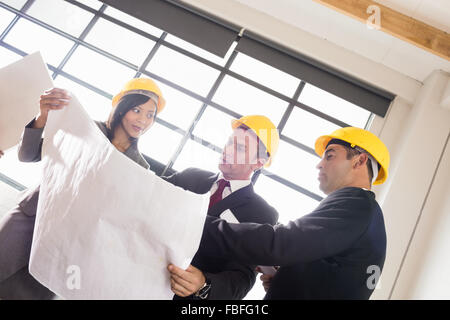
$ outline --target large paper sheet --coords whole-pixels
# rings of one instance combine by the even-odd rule
[[[43,180],[41,186],[30,263],[30,272],[36,279],[58,295],[67,299],[171,299],[173,295],[170,289],[169,273],[166,268],[169,262],[186,269],[198,248],[207,211],[208,195],[198,195],[173,186],[137,164],[115,149],[74,98],[66,109],[50,112],[45,131],[43,150]]]
[[[53,83],[40,53],[36,52],[12,64],[0,69],[0,150],[4,151],[15,145],[19,142],[24,127],[39,111],[39,98],[43,91],[53,87]]]

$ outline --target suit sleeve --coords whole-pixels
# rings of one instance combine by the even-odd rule
[[[184,170],[183,171],[177,172],[169,176],[161,176],[161,178],[174,185],[190,191],[191,191],[192,187],[189,186],[191,186],[193,181],[197,181],[195,179],[199,179],[198,177],[196,178],[195,173],[195,168],[188,168]]]
[[[370,201],[360,192],[358,197],[353,193],[343,193],[330,199],[311,214],[290,222],[286,225],[275,225],[250,223],[230,224],[223,220],[208,216],[205,225],[202,241],[200,246],[202,254],[210,256],[223,256],[244,263],[262,265],[277,265],[284,266],[302,262],[309,262],[336,254],[348,248],[367,228],[370,217]]]
[[[243,299],[252,288],[256,280],[257,274],[255,270],[256,266],[257,265],[233,261],[224,266],[224,271],[216,273],[205,273],[205,276],[211,280],[211,291],[208,299],[215,300],[228,299],[239,300]],[[275,209],[267,204],[263,199],[258,197],[258,200],[253,205],[258,213],[258,217],[254,217],[255,221],[262,223],[269,223],[274,226],[278,218],[278,214]]]
[[[175,173],[169,176],[161,176],[162,179],[176,186],[180,186],[178,180],[179,173]]]
[[[256,279],[256,273],[252,266],[248,266],[234,262],[228,262],[224,268],[226,270],[219,273],[211,273],[205,272],[205,276],[211,281],[211,291],[208,297],[211,300],[239,300],[243,299],[253,286]]]
[[[18,153],[18,157],[20,161],[25,162],[37,162],[41,160],[41,156],[43,140],[42,136],[44,128],[38,129],[32,127],[34,120],[32,120],[24,129],[21,141],[19,142]]]

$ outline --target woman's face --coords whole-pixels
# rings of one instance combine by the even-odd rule
[[[156,111],[156,105],[153,100],[149,99],[146,103],[134,107],[128,111],[122,119],[121,123],[123,128],[128,135],[133,138],[138,138],[144,133],[148,130],[153,123],[155,119]]]

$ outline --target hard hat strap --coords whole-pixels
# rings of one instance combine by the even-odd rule
[[[358,146],[356,146],[353,148],[359,151],[359,152],[367,154],[367,155],[371,162],[371,166],[373,175],[372,180],[372,184],[373,184],[378,176],[379,171],[378,168],[378,163],[373,156],[364,149]]]
[[[371,161],[372,170],[373,174],[372,180],[372,184],[374,183],[378,176],[378,163],[369,153],[368,156]]]
[[[151,91],[140,89],[134,89],[136,90],[132,90],[126,91],[123,95],[123,97],[132,94],[140,94],[148,97],[153,101],[155,102],[156,106],[158,106],[159,100],[159,99],[158,95]]]

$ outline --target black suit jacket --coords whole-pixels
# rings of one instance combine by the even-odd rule
[[[224,220],[207,217],[199,253],[205,256],[220,256],[246,263],[281,266],[272,280],[266,299],[368,299],[373,291],[376,280],[380,274],[384,264],[386,248],[386,236],[383,215],[373,192],[353,187],[348,187],[335,191],[323,200],[313,212],[287,224],[273,226],[256,224],[227,224]]]
[[[251,264],[241,264],[231,260],[219,256],[215,257],[207,257],[201,254],[197,253],[194,257],[191,264],[201,270],[202,270],[206,277],[211,280],[211,287],[209,299],[242,299],[252,287],[255,281],[256,275],[254,270],[255,266]],[[219,217],[221,213],[229,209],[239,222],[253,222],[274,225],[278,219],[278,213],[274,208],[267,204],[267,202],[254,192],[252,183],[249,185],[236,191],[214,205],[208,211],[208,215],[215,217]],[[213,184],[217,179],[219,174],[194,168],[190,168],[169,177],[162,177],[167,181],[192,192],[202,194],[209,192]]]

